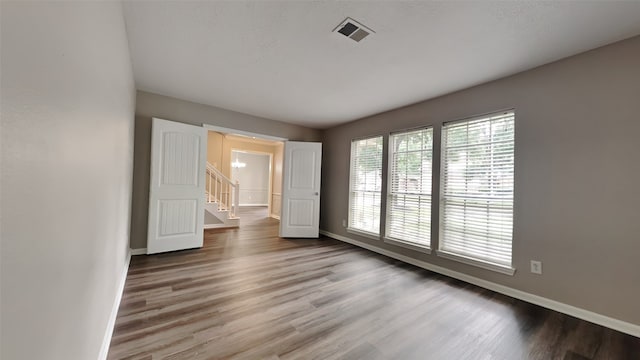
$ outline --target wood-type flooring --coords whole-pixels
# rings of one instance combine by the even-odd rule
[[[149,256],[136,256],[132,259],[110,349],[108,359],[392,359],[430,359],[434,360],[489,359],[507,360],[530,359],[594,360],[609,359],[640,359],[640,339],[415,267],[333,239],[278,239],[278,221],[266,217],[264,208],[243,208],[240,229],[206,230],[204,248]]]

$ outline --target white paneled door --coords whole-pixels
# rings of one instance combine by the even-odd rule
[[[147,254],[201,247],[203,246],[203,231],[205,188],[204,181],[205,177],[207,134],[205,128],[154,118],[152,125],[152,141],[148,232]]]
[[[320,191],[322,143],[294,142],[285,142],[284,153],[282,203],[280,230],[280,237],[315,238],[319,237]]]

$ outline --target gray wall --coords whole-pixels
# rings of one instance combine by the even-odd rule
[[[640,116],[640,36],[519,74],[462,91],[332,128],[324,132],[321,228],[325,230],[456,271],[636,324],[640,324],[638,301],[640,297]],[[427,255],[347,233],[341,223],[348,215],[349,156],[351,139],[368,135],[386,134],[394,130],[429,124],[435,127],[435,145],[434,194],[439,194],[439,136],[442,122],[509,108],[516,108],[515,192],[513,261],[518,272],[512,277],[437,257],[435,253]],[[529,273],[530,259],[543,260],[544,276]],[[438,199],[435,195],[432,239],[438,239]]]
[[[214,107],[141,91],[137,91],[136,107],[134,171],[131,232],[131,249],[146,248],[147,232],[151,134],[151,125],[152,117],[160,118],[199,126],[207,124],[267,135],[286,138],[290,140],[311,141],[318,141],[321,137],[321,131],[303,127]]]
[[[1,116],[2,132],[1,221],[1,331],[0,358],[8,360],[21,359],[84,360],[98,357],[125,267],[128,251],[133,149],[133,136],[135,91],[121,6],[118,2],[83,3],[20,3],[2,2],[1,9]]]

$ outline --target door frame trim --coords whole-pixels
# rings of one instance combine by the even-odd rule
[[[252,132],[240,130],[239,129],[229,128],[218,126],[203,123],[202,126],[207,130],[225,133],[242,135],[252,137],[256,137],[268,140],[277,141],[282,141],[284,142],[290,140],[287,138],[281,137]]]

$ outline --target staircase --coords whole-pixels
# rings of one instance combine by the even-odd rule
[[[239,205],[239,186],[238,182],[234,183],[211,164],[207,162],[206,172],[205,195],[205,216],[204,229],[219,228],[230,228],[239,226],[239,219],[237,216]]]

